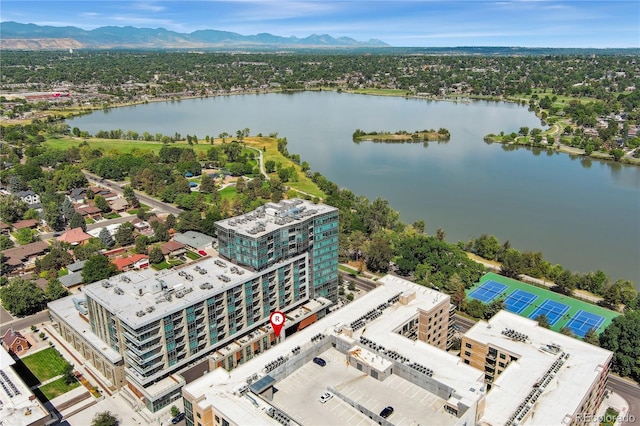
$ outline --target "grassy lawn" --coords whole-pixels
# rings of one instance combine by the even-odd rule
[[[87,225],[95,223],[96,222],[92,219],[88,217],[86,217],[85,220],[85,222]]]
[[[61,277],[69,274],[68,270],[65,268],[64,268],[59,271],[58,272],[58,277]]]
[[[26,357],[22,358],[23,362],[30,371],[42,382],[57,376],[63,374],[64,368],[67,362],[54,348],[48,348],[47,349],[40,351]]]
[[[202,256],[198,254],[191,251],[186,251],[185,256],[190,259],[193,260],[195,260],[201,258]]]
[[[222,199],[233,200],[237,195],[237,191],[235,187],[236,186],[229,186],[219,191],[219,192]]]
[[[122,216],[119,214],[114,212],[110,212],[110,213],[105,214],[102,216],[106,219],[114,219],[119,218]]]
[[[80,386],[80,382],[76,381],[68,385],[65,383],[64,378],[61,378],[40,387],[40,390],[45,397],[49,400],[51,400],[70,391],[71,390]]]
[[[157,264],[153,264],[151,265],[154,269],[159,270],[167,269],[170,268],[170,265],[165,261],[162,262]]]
[[[603,426],[612,426],[616,424],[617,417],[619,416],[619,412],[615,409],[611,407],[610,407],[606,410],[603,421],[601,421],[600,425]]]

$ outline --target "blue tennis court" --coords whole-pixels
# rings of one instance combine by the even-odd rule
[[[588,312],[581,310],[579,310],[567,324],[567,327],[571,329],[576,335],[580,337],[584,337],[588,330],[592,328],[596,331],[602,325],[605,320],[605,318],[601,316]]]
[[[568,305],[557,302],[550,299],[546,299],[540,306],[535,309],[533,313],[529,315],[529,318],[534,319],[543,314],[546,316],[551,326],[555,325],[556,322],[562,318],[562,317],[570,308]]]
[[[519,314],[534,301],[539,297],[531,293],[518,289],[511,293],[505,300],[505,305],[506,309],[512,312]]]
[[[504,291],[509,286],[490,280],[480,286],[470,293],[469,292],[469,297],[479,300],[484,303],[490,302]]]

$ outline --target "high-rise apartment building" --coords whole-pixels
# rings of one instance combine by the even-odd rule
[[[218,248],[220,256],[237,264],[256,271],[260,271],[282,261],[305,253],[309,254],[309,293],[311,298],[324,297],[336,303],[338,292],[338,209],[331,207],[318,205],[300,199],[284,200],[279,203],[269,203],[245,215],[216,222],[216,231],[218,238]]]
[[[313,315],[316,320],[337,297],[337,277],[338,211],[332,207],[294,199],[276,204],[270,203],[247,215],[218,222],[221,257],[208,258],[168,271],[145,270],[129,272],[83,287],[84,300],[77,295],[49,303],[49,309],[63,338],[72,344],[99,372],[108,388],[117,389],[126,386],[152,413],[168,405],[181,396],[181,389],[185,382],[183,376],[175,374],[189,368],[209,355],[220,355],[237,346],[242,349],[220,360],[229,371],[277,342],[269,325],[269,316],[273,311],[294,312],[287,325],[291,327]],[[251,340],[251,346],[240,343]],[[311,308],[299,311],[303,305]]]

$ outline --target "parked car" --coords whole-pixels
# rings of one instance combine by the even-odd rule
[[[326,392],[322,394],[319,400],[321,402],[319,403],[325,403],[333,397],[332,393]]]
[[[185,415],[185,413],[181,412],[172,419],[172,423],[175,424],[179,423],[180,421],[184,419]]]
[[[384,418],[388,418],[394,411],[394,408],[390,406],[386,406],[380,413],[380,416]]]
[[[316,358],[313,358],[313,362],[322,367],[324,367],[326,365],[326,361],[323,359],[318,357],[314,357]]]
[[[198,250],[198,253],[203,256],[207,256],[208,255],[206,251],[202,250]]]

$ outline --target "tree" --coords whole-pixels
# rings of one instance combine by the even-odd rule
[[[48,281],[45,292],[45,295],[48,301],[53,301],[69,295],[69,293],[65,287],[62,284],[59,279],[53,278]]]
[[[583,339],[586,342],[596,346],[599,346],[599,338],[594,328],[590,328],[585,335]]]
[[[74,212],[69,221],[69,228],[72,229],[80,227],[82,230],[86,232],[87,227],[86,222],[84,218],[80,213]]]
[[[611,365],[612,370],[623,376],[630,376],[636,381],[640,380],[640,365],[638,361],[640,358],[640,311],[635,310],[627,312],[623,315],[616,317],[600,336],[600,346],[614,353]]]
[[[136,208],[138,208],[140,205],[139,201],[131,185],[127,185],[123,187],[123,195],[131,207]]]
[[[61,208],[62,214],[67,221],[71,220],[72,216],[75,214],[77,214],[74,208],[72,203],[66,196],[61,206]]]
[[[83,281],[86,285],[100,280],[108,278],[118,273],[118,270],[116,266],[110,262],[108,258],[100,254],[91,257],[87,260],[81,272]]]
[[[576,286],[576,281],[572,273],[568,270],[564,270],[555,280],[555,284],[561,293],[571,296]]]
[[[95,255],[99,253],[100,249],[103,249],[102,244],[99,238],[92,238],[84,244],[75,246],[73,249],[74,256],[75,256],[77,261],[86,260]]]
[[[0,197],[0,218],[5,222],[9,223],[13,223],[21,219],[26,211],[28,210],[28,205],[21,199],[15,195],[9,195]]]
[[[177,219],[176,218],[173,214],[169,214],[167,217],[165,222],[169,230],[170,229],[175,228],[177,223]]]
[[[540,315],[535,318],[535,319],[538,323],[539,326],[542,327],[549,329],[551,328],[548,318],[545,313]]]
[[[112,210],[111,209],[107,201],[104,197],[100,195],[96,195],[94,198],[95,207],[99,208],[102,212],[109,212]]]
[[[484,317],[485,319],[489,319],[491,318],[501,310],[503,310],[505,307],[504,299],[500,298],[496,299],[495,299],[487,305],[486,305],[484,313]]]
[[[160,247],[156,245],[152,248],[150,253],[149,256],[149,262],[152,264],[158,264],[164,261],[164,256]]]
[[[385,272],[389,269],[389,264],[393,256],[393,253],[389,239],[384,233],[380,232],[373,235],[371,241],[370,241],[366,250],[366,264],[368,269],[378,272]]]
[[[104,247],[108,248],[114,245],[115,242],[109,231],[106,227],[105,227],[101,229],[101,230],[98,237],[101,243]]]
[[[145,235],[139,235],[135,240],[135,249],[136,253],[143,254],[147,254],[147,247],[149,243],[149,239],[150,238]]]
[[[216,190],[215,184],[213,178],[211,177],[206,173],[204,173],[201,178],[200,188],[200,192],[205,193],[210,193]]]
[[[68,385],[73,383],[76,382],[76,378],[74,374],[74,366],[68,362],[64,365],[63,370],[63,378],[64,382]]]
[[[435,238],[440,241],[445,241],[446,237],[446,233],[445,232],[442,228],[438,228],[436,231],[436,233]],[[423,227],[424,229],[424,226]]]
[[[177,416],[180,412],[180,411],[174,404],[170,409],[171,416],[173,417]]]
[[[475,254],[486,259],[492,260],[496,260],[499,252],[501,251],[501,247],[499,242],[497,238],[492,235],[483,234],[474,241],[474,245],[473,250]]]
[[[5,250],[14,247],[14,243],[8,236],[4,235],[0,235],[0,250]]]
[[[0,295],[3,307],[16,316],[24,316],[36,313],[44,309],[46,302],[44,291],[37,286],[35,282],[18,278],[14,278],[6,285],[0,288]]]
[[[114,236],[115,240],[118,245],[122,247],[132,245],[135,241],[133,233],[135,227],[129,222],[125,222],[119,226]]]
[[[25,245],[39,240],[39,236],[37,235],[37,231],[29,228],[24,228],[17,230],[14,234],[14,236],[19,245]]]
[[[565,326],[559,330],[560,333],[570,337],[576,337],[575,333],[569,327]]]
[[[503,257],[501,268],[503,274],[513,278],[517,278],[522,272],[522,256],[520,252],[515,249],[510,248],[505,251]]]
[[[618,280],[608,287],[603,294],[604,302],[606,304],[613,309],[617,309],[620,304],[629,304],[634,300],[637,294],[632,282],[625,280]]]
[[[484,318],[485,306],[483,303],[476,299],[473,299],[467,303],[466,310],[465,312],[469,315],[475,318]]]
[[[118,426],[120,422],[116,416],[109,411],[105,411],[96,414],[92,419],[91,426]]]

